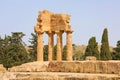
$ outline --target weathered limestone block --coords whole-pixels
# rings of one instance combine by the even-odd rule
[[[59,72],[63,71],[64,73],[64,63],[62,62],[50,62],[48,66],[47,71],[52,72]]]
[[[16,78],[16,77],[13,73],[5,72],[1,72],[0,75],[0,80],[10,80]]]
[[[49,62],[41,62],[37,61],[39,62],[34,62],[22,64],[23,65],[13,67],[8,69],[10,72],[46,72]]]
[[[0,72],[6,72],[6,67],[5,69],[1,63],[0,65]]]
[[[57,67],[59,66],[55,63],[57,62],[50,62],[48,66],[47,71],[51,72],[50,71],[52,72],[57,71],[58,71]]]
[[[107,68],[108,72],[107,70],[107,73],[114,74],[118,74],[120,71],[120,61],[111,61],[111,60],[107,62],[108,67]]]
[[[81,62],[69,62],[64,61],[60,62],[50,62],[48,67],[47,70],[47,71],[51,72],[49,71],[58,72],[83,72],[83,63]]]
[[[51,17],[51,30],[54,31],[65,30],[70,29],[70,24],[69,26],[70,19],[70,15],[66,14],[52,14]]]
[[[95,73],[107,73],[107,69],[108,65],[107,67],[107,62],[105,61],[96,61],[95,64]]]
[[[75,69],[73,68],[74,64],[71,63],[73,62],[67,62],[67,65],[66,62],[63,62],[64,70],[66,72],[71,72]],[[59,65],[60,65],[60,64],[59,63]]]
[[[83,72],[83,68],[82,63],[78,62],[63,62],[62,68],[63,67],[62,69],[64,69],[61,71],[66,72]],[[59,65],[60,65],[60,64],[59,63]]]
[[[85,60],[90,61],[95,61],[96,59],[96,57],[92,56],[87,56]]]
[[[37,19],[37,23],[41,28],[43,31],[49,31],[50,30],[51,22],[51,18],[52,12],[51,12],[47,10],[43,10],[45,11],[40,11]]]
[[[95,62],[93,61],[84,61],[83,64],[83,72],[86,73],[94,73],[95,71]]]

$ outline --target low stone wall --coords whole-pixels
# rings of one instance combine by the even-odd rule
[[[99,73],[114,74],[119,74],[120,72],[120,61],[73,61],[71,62],[67,61],[55,62],[57,61],[53,61],[51,62],[33,62],[24,64],[19,66],[13,67],[8,70],[11,72],[68,72],[83,73]]]
[[[52,72],[51,71],[57,72],[55,71],[60,72],[71,72],[86,73],[105,73],[114,74],[112,73],[118,74],[120,71],[120,61],[80,61],[76,62],[50,62],[48,67],[47,70],[48,71]]]

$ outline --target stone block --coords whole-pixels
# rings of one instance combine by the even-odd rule
[[[86,73],[94,73],[95,71],[95,62],[93,61],[84,61],[83,64],[83,72]]]
[[[120,71],[120,61],[111,61],[111,60],[107,62],[108,67],[107,68],[108,72],[107,70],[107,73],[112,74],[118,74]]]
[[[64,71],[65,72],[83,72],[83,67],[81,62],[63,62],[63,66],[62,64]]]
[[[1,63],[0,66],[0,72],[6,72],[6,68],[4,68],[4,67]]]
[[[87,56],[85,60],[90,61],[96,61],[96,57],[92,56]]]
[[[39,62],[33,62],[22,64],[23,65],[13,67],[8,69],[8,71],[13,72],[46,72],[49,62],[41,62],[37,61]]]
[[[81,62],[72,62],[66,61],[68,62],[64,61],[61,61],[63,62],[50,62],[48,66],[47,71],[51,72],[49,71],[58,72],[83,72],[83,63]]]
[[[107,69],[108,65],[107,67],[107,62],[105,61],[96,61],[95,64],[95,73],[107,73]]]

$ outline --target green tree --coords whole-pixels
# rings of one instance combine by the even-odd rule
[[[1,63],[7,68],[14,66],[16,66],[29,61],[28,55],[23,43],[24,43],[22,40],[22,39],[25,34],[24,34],[21,32],[14,32],[13,31],[12,36],[5,36],[5,38],[4,39],[0,39],[0,46],[1,44],[0,48],[1,52],[0,53],[1,57],[0,58],[0,63]]]
[[[83,60],[83,53],[77,48],[80,47],[75,44],[72,44],[73,51],[73,55],[72,56],[73,60]]]
[[[114,51],[112,55],[113,56],[113,60],[120,60],[120,40],[118,41],[117,42],[116,48],[114,48]]]
[[[57,52],[57,45],[55,45],[54,48],[53,59],[54,60],[56,60]]]
[[[31,33],[32,39],[31,37],[29,41],[31,44],[29,47],[29,52],[31,60],[32,61],[36,61],[37,59],[37,35],[35,33]]]
[[[62,60],[66,60],[66,44],[63,48],[62,56]]]
[[[6,45],[5,44],[9,43],[5,41],[5,39],[0,37],[0,64],[4,63],[3,62],[3,57],[4,57],[6,52],[8,51],[4,49],[6,49]],[[5,37],[6,39],[6,36]]]
[[[102,43],[100,51],[100,56],[101,60],[111,60],[112,58],[109,47],[108,35],[108,31],[106,27],[103,32],[102,39],[101,43]]]
[[[47,61],[48,59],[48,45],[44,45],[44,60]]]
[[[73,56],[73,59],[76,60],[83,60],[83,54],[79,49],[77,52],[76,50]]]
[[[98,59],[99,59],[99,55],[98,46],[98,42],[97,44],[96,39],[97,38],[94,37],[90,38],[90,39],[88,43],[88,45],[85,51],[85,57],[88,56],[94,56]]]

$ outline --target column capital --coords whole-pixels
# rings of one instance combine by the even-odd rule
[[[67,30],[66,33],[71,33],[75,31],[72,30]]]
[[[63,31],[55,31],[56,34],[63,34],[65,32]]]
[[[38,34],[43,34],[45,32],[41,31],[36,34],[40,35]]]
[[[55,32],[53,31],[46,31],[46,35],[47,33],[48,35],[52,33],[54,36]]]
[[[39,25],[35,25],[37,26],[34,26],[34,31],[38,34],[43,34],[44,32]]]

